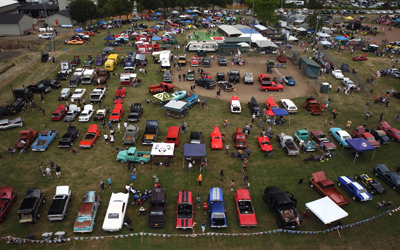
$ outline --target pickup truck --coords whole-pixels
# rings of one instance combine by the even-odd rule
[[[158,85],[152,86],[149,87],[149,90],[150,94],[154,94],[162,92],[173,92],[174,90],[174,85],[168,83],[162,82]]]
[[[296,209],[297,202],[292,193],[290,197],[288,193],[289,192],[285,192],[280,188],[276,186],[268,186],[264,191],[263,201],[264,201],[271,212],[275,214],[278,218],[277,220],[277,224],[279,228],[287,229],[299,227],[301,225],[302,221]]]
[[[222,188],[216,187],[212,187],[214,188],[210,188],[210,192],[208,196],[208,213],[210,217],[210,227],[213,228],[225,228],[228,226],[227,223],[226,211],[225,206],[223,192]]]
[[[183,66],[187,64],[187,60],[185,56],[179,56],[178,60],[178,64],[181,64]]]
[[[311,114],[318,115],[322,114],[322,110],[319,102],[314,99],[316,98],[310,97],[305,100],[303,104],[303,108],[306,108],[309,112]]]
[[[243,80],[245,81],[242,83],[247,84],[254,84],[254,82],[253,73],[249,72],[245,72],[244,75]]]
[[[235,83],[235,84],[240,82],[240,74],[239,70],[231,70],[229,74],[229,82],[231,82]]]
[[[105,109],[100,109],[96,111],[96,114],[93,119],[95,120],[93,121],[100,120],[106,119],[107,110]]]
[[[41,132],[40,132],[38,137],[32,145],[31,147],[32,151],[44,151],[47,149],[57,136],[57,131],[53,130],[46,130]]]
[[[306,130],[299,130],[294,133],[294,136],[297,142],[301,143],[302,147],[305,152],[314,152],[316,149],[316,143],[315,141],[311,141],[310,138],[309,132]]]
[[[73,142],[78,136],[79,138],[79,132],[77,131],[75,126],[69,126],[66,133],[63,135],[58,144],[58,147],[68,147],[66,148],[73,146]]]
[[[142,140],[142,144],[153,144],[156,140],[157,135],[158,133],[158,129],[159,125],[158,120],[147,120],[146,123],[146,125],[144,133]]]
[[[131,147],[127,150],[123,150],[118,153],[116,160],[121,163],[132,162],[134,162],[142,164],[149,162],[151,158],[151,152],[149,151],[137,151],[137,148],[135,147]]]
[[[18,215],[18,222],[21,223],[36,223],[40,216],[39,210],[41,205],[45,204],[46,201],[43,193],[41,193],[39,188],[35,188],[33,189],[28,189],[27,192],[26,196],[23,200],[19,208],[17,213]]]
[[[133,122],[140,121],[140,117],[143,113],[143,108],[142,108],[140,103],[134,103],[133,108],[131,109],[127,119],[128,121]]]
[[[29,147],[36,138],[37,136],[37,131],[32,129],[25,129],[27,130],[22,130],[20,133],[20,137],[15,143],[15,147],[18,148],[23,148],[27,146]]]
[[[63,220],[67,215],[67,210],[69,203],[72,199],[72,195],[71,191],[68,186],[57,186],[56,190],[56,194],[53,198],[52,202],[49,209],[47,217],[49,221],[56,221]]]
[[[285,134],[283,133],[277,135],[277,139],[282,148],[283,148],[284,152],[291,156],[292,155],[299,155],[300,151],[298,146],[294,143],[293,137]]]
[[[79,83],[81,79],[81,76],[77,75],[72,75],[71,80],[70,78],[69,86],[70,88],[74,87],[78,87]]]
[[[98,69],[97,78],[95,80],[96,83],[101,85],[106,84],[106,83],[110,76],[110,72],[104,69],[100,69],[99,71]]]
[[[165,189],[163,188],[152,188],[151,193],[149,214],[148,223],[148,227],[154,227],[158,228],[160,227],[164,227],[166,219],[166,215],[165,212],[167,200],[166,197]]]
[[[327,196],[338,205],[341,206],[349,203],[349,199],[345,196],[334,186],[334,182],[330,180],[327,180],[324,172],[323,171],[319,171],[312,174],[312,178],[308,179],[311,187],[317,190],[317,192],[324,196]]]
[[[90,101],[93,102],[102,102],[102,99],[105,95],[106,97],[106,88],[104,87],[98,87],[96,88],[91,92],[90,97]]]
[[[70,73],[72,73],[72,65],[67,61],[62,61],[60,64],[60,71],[56,74],[55,79],[56,80],[67,80],[69,76]]]
[[[137,139],[139,135],[139,127],[131,125],[130,125],[126,128],[125,133],[125,134],[122,140],[123,142],[123,144],[135,144]]]

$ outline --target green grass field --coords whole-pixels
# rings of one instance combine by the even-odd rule
[[[18,202],[14,206],[8,218],[0,227],[0,236],[12,235],[24,238],[31,232],[40,240],[40,233],[64,230],[71,239],[69,243],[56,245],[61,249],[94,249],[101,245],[105,249],[135,247],[164,249],[179,248],[203,249],[216,248],[224,249],[239,248],[257,249],[264,248],[289,249],[309,249],[310,245],[315,248],[334,249],[340,248],[351,249],[362,247],[366,249],[386,248],[393,249],[398,245],[399,228],[397,224],[399,213],[395,213],[340,231],[340,235],[336,232],[317,234],[293,234],[283,233],[242,236],[184,237],[192,231],[175,230],[176,192],[185,189],[192,191],[194,196],[201,195],[201,202],[206,201],[209,188],[218,186],[224,189],[229,228],[220,230],[210,230],[208,218],[201,209],[195,208],[196,233],[200,232],[200,223],[206,220],[206,232],[229,234],[257,233],[277,229],[276,218],[267,208],[261,199],[266,186],[276,185],[293,193],[298,201],[298,210],[301,214],[305,209],[305,203],[322,197],[306,183],[312,172],[323,170],[329,179],[336,180],[339,176],[365,173],[372,174],[372,168],[379,163],[383,163],[393,170],[398,166],[397,154],[400,148],[397,141],[378,149],[373,160],[371,152],[363,153],[353,165],[354,152],[350,149],[336,149],[336,155],[327,162],[302,162],[307,154],[294,157],[287,157],[274,138],[274,157],[264,157],[256,142],[256,138],[261,132],[258,119],[248,138],[248,149],[252,151],[247,168],[251,190],[251,194],[258,220],[258,227],[249,229],[239,227],[233,193],[229,189],[231,179],[236,180],[235,189],[242,188],[242,161],[225,155],[225,150],[215,151],[210,149],[209,134],[216,124],[227,136],[230,152],[234,151],[231,135],[238,126],[243,127],[245,122],[251,120],[251,115],[244,102],[242,115],[232,115],[227,101],[209,98],[204,109],[196,107],[190,109],[188,117],[181,119],[167,117],[164,109],[158,105],[144,104],[144,98],[151,98],[146,87],[160,83],[162,76],[153,74],[158,67],[149,60],[147,76],[138,76],[144,79],[138,88],[128,88],[124,104],[127,109],[130,102],[141,102],[144,108],[144,114],[138,125],[141,129],[140,139],[147,119],[157,119],[161,123],[157,141],[164,141],[169,127],[173,125],[180,126],[185,120],[188,124],[188,131],[203,131],[207,152],[208,167],[203,174],[203,184],[200,188],[197,181],[199,164],[195,165],[193,173],[188,173],[186,161],[183,166],[183,143],[190,141],[188,132],[181,137],[181,144],[176,148],[173,166],[163,167],[137,164],[138,176],[134,186],[142,190],[152,188],[154,174],[158,175],[168,196],[166,228],[152,229],[147,227],[147,216],[137,216],[138,206],[128,207],[127,214],[133,221],[134,231],[130,232],[126,227],[119,233],[104,233],[101,229],[111,192],[122,192],[125,184],[129,183],[129,172],[124,164],[116,163],[114,147],[122,147],[122,134],[116,133],[115,145],[105,145],[102,135],[91,150],[79,150],[79,155],[73,155],[70,150],[57,148],[58,139],[66,132],[68,124],[64,122],[52,122],[50,117],[58,102],[60,90],[53,90],[45,96],[45,103],[39,103],[39,96],[35,95],[37,104],[46,108],[46,118],[36,110],[21,114],[25,123],[23,128],[31,128],[42,131],[46,122],[49,129],[56,129],[60,135],[47,151],[42,153],[32,152],[12,155],[5,152],[18,138],[19,128],[2,132],[0,186],[11,186],[18,195]],[[395,117],[399,111],[399,100],[392,99],[388,108],[373,103],[374,94],[384,95],[387,89],[395,88],[399,80],[387,77],[376,81],[372,98],[366,93],[349,95],[329,93],[333,97],[329,107],[339,110],[334,125],[344,129],[348,120],[352,120],[352,128],[366,122],[370,129],[377,126],[380,113],[384,112],[386,120],[394,127],[399,127]],[[83,195],[90,190],[95,190],[102,200],[93,234],[76,235],[71,232]],[[297,129],[321,130],[328,133],[331,115],[327,112],[320,116],[312,116],[301,108],[305,96],[292,99],[301,111],[291,117],[291,126],[287,123],[273,127],[274,134],[282,132],[293,134]],[[376,208],[376,201],[391,200],[393,209],[400,205],[400,196],[387,185],[383,184],[389,190],[386,194],[374,196],[374,200],[364,203],[353,202],[343,207],[350,215],[341,220],[343,225],[352,224],[384,212]],[[16,214],[27,188],[40,187],[48,201],[41,209],[41,218],[37,224],[18,224]],[[64,221],[51,223],[45,218],[57,185],[70,185],[74,198],[68,209],[68,216]],[[57,73],[56,65],[51,63],[37,63],[17,75],[11,83],[15,88],[34,82],[46,76],[53,77]],[[61,46],[56,54],[59,61],[72,60],[74,55],[80,55],[82,61],[90,54],[100,54],[105,33],[90,40],[97,46]],[[367,62],[351,62],[349,53],[340,53],[341,60],[347,62],[365,78],[387,62],[373,57]],[[41,161],[48,165],[50,160],[61,166],[62,179],[48,179],[42,176],[39,167]],[[304,219],[301,231],[321,231],[325,226],[315,215]],[[112,99],[120,80],[111,78],[108,83],[109,89],[104,102],[107,108],[113,108]],[[114,236],[140,232],[171,235],[170,237],[156,236],[136,236],[123,239]],[[1,102],[9,101],[13,98],[7,83],[0,87]],[[107,177],[111,177],[113,184],[112,190],[101,192],[98,184],[100,179],[106,182]],[[72,124],[78,127],[81,137],[74,143],[76,147],[90,124],[76,121]],[[364,120],[366,100],[370,101],[369,111],[373,112],[373,117],[367,121]],[[341,83],[327,75],[323,79],[333,84],[333,92]],[[27,243],[24,247],[41,250],[44,245]],[[121,56],[134,49],[129,47],[122,47],[118,52]],[[315,92],[308,93],[323,101],[328,97]],[[222,168],[225,172],[225,182],[219,181],[219,173]],[[79,85],[87,88],[86,99],[95,86]],[[223,129],[223,122],[226,117],[230,120],[229,128]],[[34,58],[39,58],[40,50],[29,53]],[[139,145],[138,150],[150,150],[149,146]],[[99,240],[87,238],[95,236],[107,236]],[[121,73],[123,69],[118,66],[115,72]],[[84,237],[84,240],[75,240],[74,237]],[[303,184],[298,184],[299,179],[304,179]],[[178,40],[184,40],[184,36],[178,36]],[[144,205],[147,209],[149,205],[147,200]],[[68,82],[62,82],[64,88]],[[46,248],[55,248],[52,244]],[[6,241],[0,241],[3,246]]]

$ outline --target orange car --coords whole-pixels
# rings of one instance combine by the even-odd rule
[[[67,42],[67,44],[72,45],[83,45],[84,41],[75,40],[71,40]]]

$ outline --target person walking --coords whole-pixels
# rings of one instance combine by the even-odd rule
[[[44,117],[45,116],[46,118],[45,112],[45,108],[43,107],[42,106],[41,111]]]
[[[43,162],[41,162],[40,167],[41,171],[43,176],[46,176],[46,172],[43,165]]]
[[[40,97],[43,104],[44,102],[44,94],[42,93],[41,92]]]
[[[368,120],[369,116],[370,116],[368,111],[365,115],[365,120]]]
[[[112,127],[111,120],[109,120],[108,125],[109,130],[111,130]]]
[[[105,119],[103,119],[102,121],[103,131],[105,128]]]
[[[380,123],[383,119],[384,115],[385,114],[381,113],[379,121]]]
[[[198,207],[198,209],[200,209],[200,205],[201,201],[200,195],[198,195],[196,199]]]
[[[108,137],[107,133],[104,133],[104,138],[107,146],[108,142]]]
[[[102,193],[104,190],[104,182],[101,180],[100,179],[99,185],[101,189]]]
[[[221,169],[220,174],[220,181],[223,181],[224,177],[224,171],[225,170]]]
[[[246,174],[245,172],[244,175],[243,184],[241,184],[246,186],[246,184],[248,180],[248,176]]]
[[[55,172],[56,170],[56,176],[57,178],[61,178],[61,169],[59,165],[56,165]]]
[[[107,181],[108,181],[109,188],[111,191],[112,186],[112,182],[110,177],[108,177]]]
[[[230,187],[232,193],[234,187],[235,181],[233,180],[231,180],[231,186]]]
[[[201,186],[202,180],[202,174],[200,173],[197,179],[199,183],[199,186]]]
[[[226,147],[226,154],[229,154],[229,144],[226,144],[225,149]]]

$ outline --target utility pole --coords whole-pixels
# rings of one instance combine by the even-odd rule
[[[46,22],[47,25],[46,30],[47,28],[49,32],[50,30],[50,29],[49,25],[47,12],[45,4],[45,2],[46,1],[42,0],[43,7],[44,7]],[[54,35],[49,36],[51,37],[51,41],[52,51],[54,51],[53,36]]]

